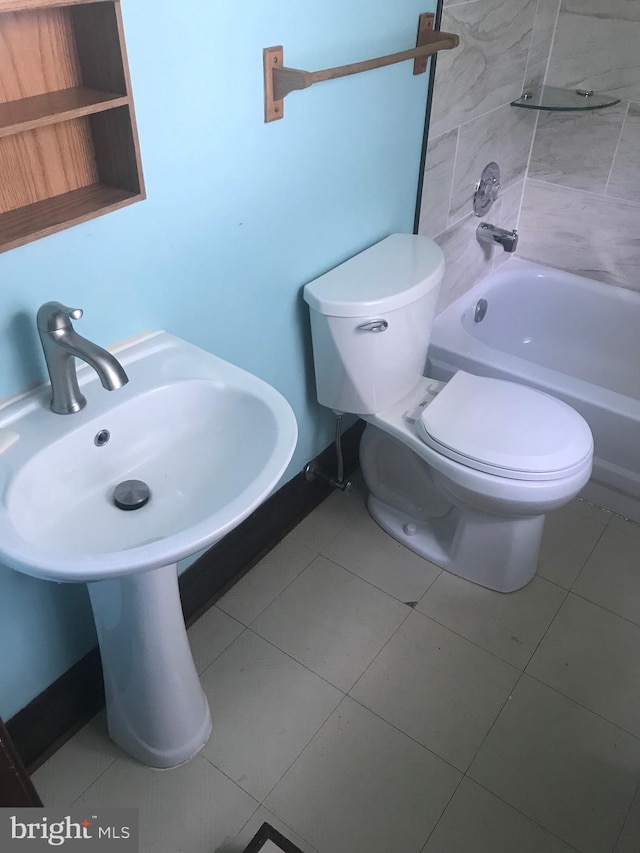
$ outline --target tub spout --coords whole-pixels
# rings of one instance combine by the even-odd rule
[[[482,222],[477,226],[476,235],[479,242],[491,245],[501,245],[505,252],[511,253],[515,252],[518,241],[518,234],[517,230],[507,230],[486,222]]]

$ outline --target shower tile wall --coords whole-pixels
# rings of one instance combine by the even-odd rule
[[[512,108],[508,104],[520,95],[524,88],[540,84],[546,68],[553,29],[556,20],[559,0],[476,0],[461,3],[445,1],[441,30],[459,33],[461,41],[459,49],[441,54],[438,58],[418,233],[435,238],[444,251],[447,265],[440,304],[441,309],[468,289],[491,268],[508,257],[505,253],[480,245],[474,237],[479,219],[472,213],[472,199],[476,183],[484,166],[493,159],[501,165],[503,193],[487,217],[488,221],[507,228],[516,227],[536,120],[536,112]]]
[[[640,102],[640,3],[623,0],[562,0],[546,80],[547,84],[576,88],[588,88],[617,95],[622,101],[615,107],[582,113],[540,113],[520,217],[519,256],[640,291]]]

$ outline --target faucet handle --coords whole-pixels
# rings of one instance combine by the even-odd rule
[[[71,319],[76,320],[82,318],[83,314],[83,310],[79,308],[71,308],[56,301],[49,301],[40,306],[37,313],[37,326],[40,331],[53,332],[71,329]]]

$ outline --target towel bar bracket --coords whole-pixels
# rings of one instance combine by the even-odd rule
[[[416,48],[419,48],[428,44],[429,40],[433,39],[435,19],[435,13],[424,13],[419,15]],[[425,55],[423,56],[417,56],[414,61],[413,74],[416,75],[426,73],[429,56]]]
[[[413,71],[414,75],[426,72],[428,58],[439,51],[455,48],[459,43],[459,38],[456,34],[434,31],[434,13],[424,13],[419,16],[416,47],[408,50],[364,61],[313,72],[286,67],[284,63],[284,50],[282,45],[263,49],[264,88],[265,102],[265,123],[284,118],[284,98],[294,90],[307,88],[315,83],[350,75],[412,59],[414,63]]]

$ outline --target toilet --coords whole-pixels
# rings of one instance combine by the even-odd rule
[[[318,401],[338,414],[352,413],[368,422],[360,444],[360,464],[368,491],[367,507],[374,520],[397,541],[447,571],[490,589],[508,593],[527,585],[536,571],[545,514],[574,498],[590,479],[594,443],[585,419],[565,403],[538,390],[514,383],[459,371],[446,383],[424,376],[429,339],[444,268],[442,250],[430,239],[416,235],[394,234],[304,286],[304,297],[309,306]]]

